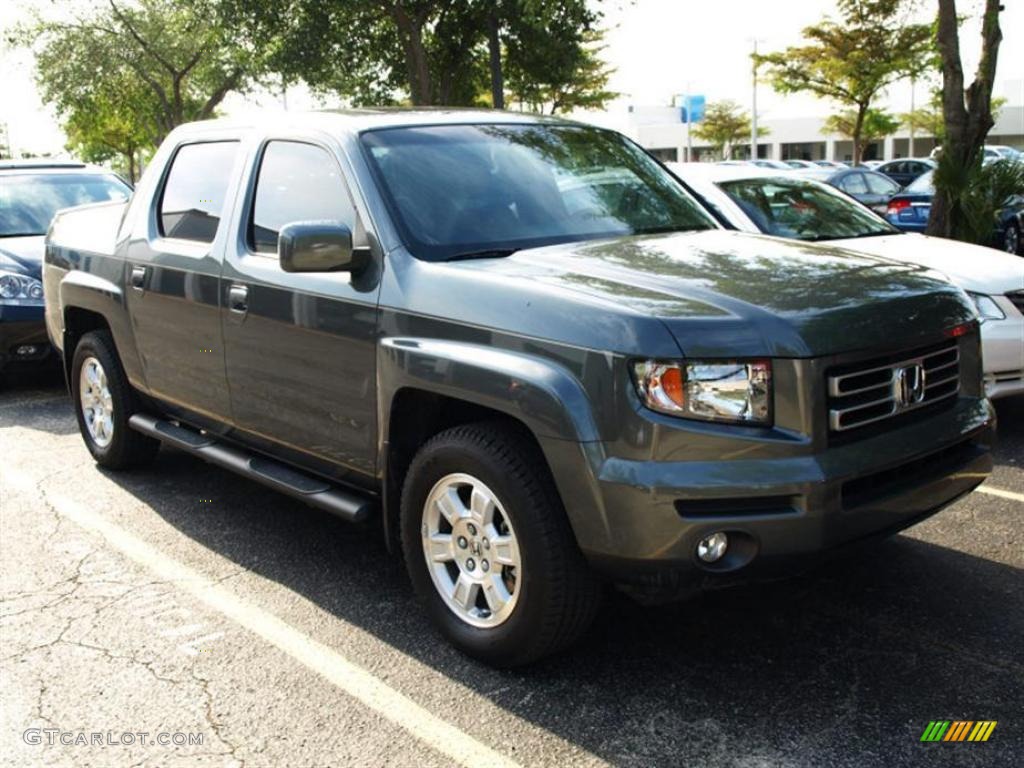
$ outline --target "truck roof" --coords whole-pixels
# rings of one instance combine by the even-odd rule
[[[574,124],[562,118],[534,114],[486,109],[452,108],[392,108],[380,107],[376,108],[293,112],[277,111],[258,112],[243,118],[223,118],[187,123],[177,127],[176,132],[188,133],[227,129],[265,128],[269,126],[284,128],[313,127],[329,132],[355,133],[370,129],[451,124],[492,124],[496,123],[519,124]]]

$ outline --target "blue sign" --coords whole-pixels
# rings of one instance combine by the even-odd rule
[[[682,97],[683,104],[680,108],[681,123],[696,123],[702,121],[705,114],[706,100],[704,95],[686,95]]]

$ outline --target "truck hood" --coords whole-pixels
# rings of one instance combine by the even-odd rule
[[[919,265],[880,259],[830,245],[808,244],[722,230],[627,238],[561,245],[520,251],[507,258],[453,263],[450,268],[500,274],[507,289],[509,277],[529,281],[534,291],[560,292],[562,302],[528,301],[529,311],[539,315],[538,323],[560,324],[559,316],[575,310],[564,299],[582,294],[609,313],[625,312],[659,320],[670,331],[684,355],[716,357],[809,357],[934,340],[943,330],[975,319],[975,312],[963,292],[939,274]],[[574,311],[594,311],[594,304]],[[608,340],[609,349],[618,349],[614,340]],[[480,291],[479,298],[486,302],[487,291]],[[592,320],[601,324],[599,313]]]
[[[973,292],[989,294],[1000,294],[1024,289],[1024,259],[994,249],[946,239],[914,234],[894,234],[887,236],[831,241],[834,245],[851,248],[860,252],[905,262],[920,264],[942,272],[960,287]]]

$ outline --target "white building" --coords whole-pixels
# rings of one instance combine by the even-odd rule
[[[793,159],[848,161],[852,159],[853,141],[824,133],[824,117],[762,117],[758,122],[770,132],[758,140],[758,157],[782,160]],[[624,132],[664,161],[684,160],[687,155],[687,125],[681,122],[681,110],[676,107],[650,107],[630,106],[622,113],[605,113],[597,119],[581,115],[583,119],[604,124]],[[912,156],[925,156],[937,145],[934,136],[917,133],[911,151],[909,131],[902,129],[893,135],[865,147],[864,159],[889,159]],[[988,143],[1008,145],[1024,151],[1024,86],[1021,86],[1021,96],[1006,103],[999,112],[996,123],[988,138]],[[712,148],[694,136],[691,140],[693,160],[706,159]],[[748,139],[733,149],[733,158],[749,158],[750,143]]]

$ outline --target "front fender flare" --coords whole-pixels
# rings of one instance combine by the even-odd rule
[[[600,439],[590,402],[580,383],[569,371],[555,362],[536,357],[469,343],[402,337],[381,339],[379,348],[378,373],[382,425],[389,423],[389,408],[395,394],[404,387],[411,387],[475,403],[512,416],[524,423],[537,438],[550,438],[592,443]]]
[[[388,445],[392,442],[391,406],[400,390],[410,388],[473,403],[507,415],[521,422],[536,437],[553,476],[578,542],[584,550],[603,546],[611,535],[597,477],[605,457],[591,402],[580,382],[567,368],[552,360],[470,343],[407,337],[389,337],[380,341],[378,356],[379,422],[382,436],[378,467],[387,468]],[[394,499],[386,498],[400,491],[385,477],[385,507],[394,515]],[[384,526],[390,543],[392,535],[387,518]]]

